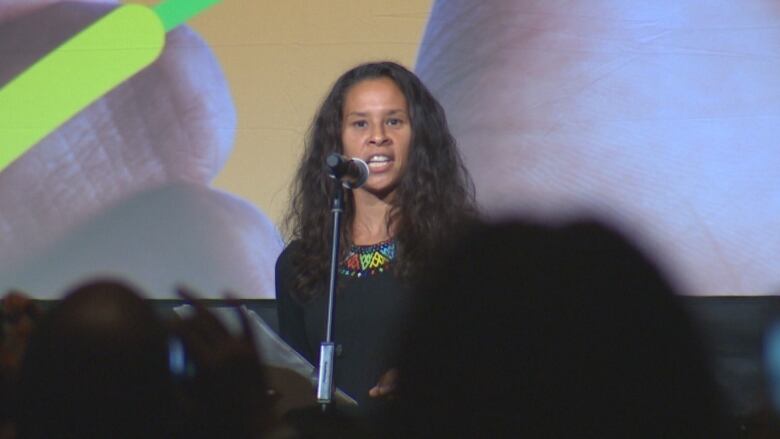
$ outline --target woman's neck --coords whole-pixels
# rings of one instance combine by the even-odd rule
[[[352,239],[354,244],[361,245],[368,245],[387,240],[392,236],[391,230],[388,229],[388,216],[392,207],[387,198],[379,198],[365,191],[359,190],[355,190],[353,194],[355,203],[355,217],[352,226]]]

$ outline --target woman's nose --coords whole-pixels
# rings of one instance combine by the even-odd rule
[[[369,143],[378,146],[383,146],[389,142],[389,138],[387,137],[383,126],[381,126],[374,129],[371,134],[369,141]]]

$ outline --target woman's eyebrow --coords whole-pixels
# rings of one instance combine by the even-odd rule
[[[357,117],[367,117],[371,114],[367,112],[352,111],[347,114],[346,117],[354,116]],[[392,109],[385,112],[383,113],[386,115],[407,114],[406,110],[400,109]]]

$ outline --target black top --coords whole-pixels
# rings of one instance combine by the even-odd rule
[[[363,408],[370,409],[373,403],[368,395],[369,389],[376,385],[381,375],[395,365],[393,358],[399,340],[400,326],[407,315],[409,306],[409,292],[394,275],[391,269],[395,246],[391,241],[369,246],[353,246],[347,258],[340,265],[337,296],[335,301],[333,340],[336,346],[336,357],[334,367],[334,381],[336,385],[358,401]],[[319,363],[319,347],[325,336],[327,304],[327,290],[302,305],[291,295],[296,273],[292,265],[292,255],[301,249],[299,242],[294,241],[282,253],[276,263],[276,292],[278,305],[279,329],[281,337],[317,367]]]

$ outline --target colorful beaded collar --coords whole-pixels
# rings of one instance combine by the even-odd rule
[[[350,249],[339,270],[342,275],[358,278],[377,274],[383,272],[388,269],[396,253],[396,247],[394,239],[392,239],[371,245],[353,245]]]

